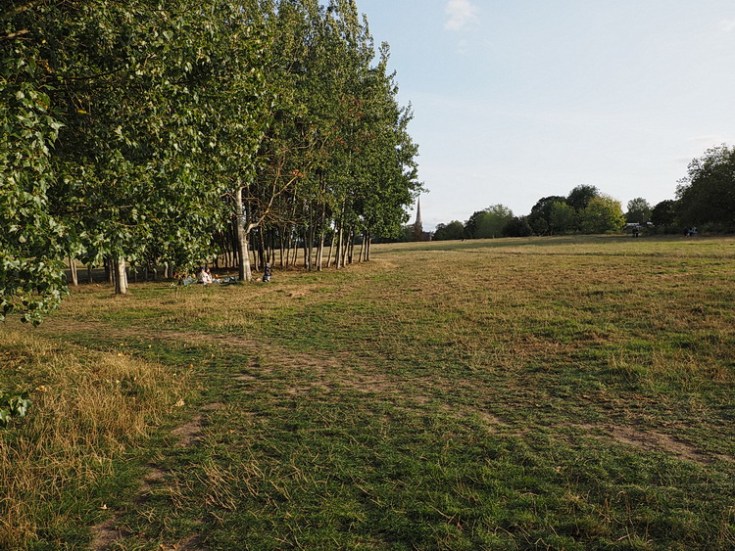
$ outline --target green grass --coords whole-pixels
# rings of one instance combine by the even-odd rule
[[[51,502],[77,504],[54,522],[39,520],[16,548],[85,548],[93,538],[95,522],[110,518],[119,536],[106,541],[112,549],[274,549],[680,549],[725,550],[735,548],[735,290],[735,239],[629,239],[605,237],[474,241],[374,247],[374,261],[339,272],[276,273],[272,284],[178,288],[165,283],[133,285],[130,297],[114,298],[107,287],[84,287],[74,292],[61,311],[34,333],[54,347],[71,347],[78,356],[118,353],[187,377],[187,403],[151,420],[156,429],[109,454],[109,466],[91,493],[80,493],[72,477],[65,493]],[[20,391],[44,384],[36,371],[14,371],[12,386]],[[1,357],[14,365],[35,354],[17,343],[0,346]],[[20,439],[26,427],[20,423],[5,434]]]

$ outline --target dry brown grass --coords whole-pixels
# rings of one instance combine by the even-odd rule
[[[14,349],[16,355],[26,358],[24,363],[10,367],[30,372],[37,385],[31,392],[33,413],[3,435],[0,441],[0,549],[12,549],[33,540],[46,523],[62,522],[61,513],[51,513],[44,519],[39,518],[39,511],[44,511],[44,504],[58,502],[62,493],[72,487],[89,486],[109,474],[113,457],[128,446],[147,435],[151,427],[178,400],[187,378],[163,367],[116,353],[102,353],[61,346],[38,336],[3,327],[3,345]]]

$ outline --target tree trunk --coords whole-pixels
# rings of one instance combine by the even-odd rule
[[[266,245],[264,232],[264,228],[262,226],[258,231],[258,255],[259,259],[258,264],[259,271],[263,271],[264,267],[267,262]]]
[[[319,243],[317,251],[317,255],[316,266],[317,271],[321,271],[323,267],[323,256],[325,240],[325,230],[326,206],[325,202],[322,202],[322,207],[320,216],[319,231]]]
[[[320,238],[317,250],[316,269],[318,271],[322,271],[323,267],[323,256],[325,240],[325,232],[323,226],[320,232]]]
[[[230,260],[231,262],[230,267],[234,267],[239,264],[238,247],[236,224],[233,225],[229,232],[230,242],[229,252],[230,250]]]
[[[241,281],[250,281],[252,276],[250,263],[247,234],[245,227],[245,215],[242,197],[242,188],[239,186],[236,194],[236,210],[237,216],[236,239],[239,264],[238,269],[238,276]]]
[[[343,227],[340,221],[339,228],[337,234],[337,241],[335,245],[335,268],[340,270],[343,266],[342,246],[343,242]]]
[[[348,230],[345,234],[344,238],[343,253],[343,265],[344,267],[348,266],[351,262],[350,255],[351,230]]]
[[[293,244],[293,248],[292,259],[289,265],[295,267],[296,267],[297,263],[298,251],[299,250],[298,235],[296,228],[294,232],[294,237],[292,242]]]
[[[268,261],[272,268],[275,263],[276,249],[276,232],[275,228],[272,228],[269,234],[270,238],[269,240],[269,244]]]
[[[256,248],[257,244],[257,240],[256,240],[254,235],[250,234],[246,229],[247,236],[246,237],[250,245],[249,251],[253,252],[252,253],[251,269],[258,271],[260,268],[258,260],[258,256]],[[250,237],[254,237],[251,241]]]
[[[332,233],[329,250],[327,258],[327,268],[331,268],[333,250],[336,237],[336,233]]]
[[[114,262],[115,290],[115,294],[127,294],[128,290],[128,283],[126,269],[126,263],[124,257],[115,257]]]
[[[69,256],[69,265],[71,281],[73,286],[76,287],[79,285],[77,268],[75,259],[71,256]]]
[[[285,237],[285,228],[279,228],[279,264],[281,269],[284,269],[284,259],[285,241],[284,237]]]
[[[114,284],[115,280],[112,257],[104,257],[105,276],[109,284]]]
[[[305,270],[310,271],[311,269],[310,262],[311,260],[310,255],[310,251],[308,241],[308,237],[309,233],[308,229],[305,229],[304,232],[303,246],[304,260],[304,266]]]

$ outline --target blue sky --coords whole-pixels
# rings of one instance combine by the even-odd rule
[[[621,201],[624,209],[631,198],[644,197],[652,205],[674,197],[677,180],[685,176],[688,163],[708,148],[722,143],[735,144],[735,3],[731,0],[357,0],[358,10],[367,15],[370,30],[377,44],[386,40],[391,46],[391,66],[397,73],[401,104],[411,103],[415,115],[409,130],[420,148],[419,175],[429,192],[420,198],[425,230],[437,223],[468,219],[473,212],[500,202],[518,215],[527,214],[540,197],[566,194],[577,185],[588,184]]]

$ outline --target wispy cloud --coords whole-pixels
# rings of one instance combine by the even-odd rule
[[[469,0],[448,0],[445,8],[445,12],[448,17],[444,27],[449,30],[456,31],[461,30],[477,19],[477,7]]]
[[[735,31],[735,19],[724,19],[726,20],[721,20],[719,24],[720,29],[727,33]]]

